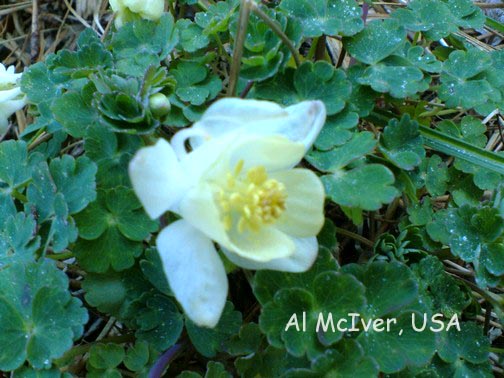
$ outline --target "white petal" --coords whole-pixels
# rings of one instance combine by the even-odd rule
[[[18,79],[22,76],[22,72],[17,74],[16,75],[14,66],[11,66],[7,68],[0,63],[0,89],[7,85],[14,85],[16,84]]]
[[[170,287],[188,317],[199,326],[214,327],[219,320],[225,305],[228,289],[228,282],[223,264],[211,240],[183,220],[178,220],[162,230],[157,239],[157,246]]]
[[[311,147],[325,122],[326,112],[324,104],[320,101],[305,101],[283,109],[278,104],[267,101],[253,100],[234,98],[224,98],[211,105],[200,120],[190,128],[198,131],[191,135],[187,135],[193,148],[197,148],[210,138],[214,138],[242,128],[247,134],[260,135],[281,135],[292,141],[302,143],[307,151]]]
[[[180,162],[184,173],[192,185],[198,183],[202,176],[204,174],[211,169],[214,164],[223,164],[223,156],[232,148],[236,145],[239,138],[238,133],[230,133],[219,138],[214,138],[197,149],[188,154],[179,155]]]
[[[22,95],[21,89],[18,87],[17,87],[7,90],[0,90],[0,103],[6,102],[7,101],[16,99],[17,97]]]
[[[321,130],[326,120],[326,111],[324,103],[318,100],[316,101],[305,101],[289,107],[285,109],[289,114],[289,118],[290,122],[286,122],[281,124],[283,127],[279,131],[279,133],[291,140],[303,143],[307,152],[315,141]]]
[[[275,270],[289,272],[303,272],[307,270],[311,267],[317,256],[318,250],[318,243],[316,237],[311,237],[309,238],[292,238],[295,244],[296,248],[294,252],[291,256],[283,258],[279,258],[266,262],[259,262],[250,260],[242,257],[224,248],[222,249],[227,258],[236,265],[246,269],[255,270]]]
[[[187,182],[179,162],[169,143],[161,138],[154,146],[144,147],[137,152],[129,164],[129,174],[134,190],[149,216],[154,219],[158,217],[166,211],[175,208],[187,189]]]
[[[208,237],[222,245],[227,246],[231,246],[230,242],[225,230],[221,217],[220,212],[215,202],[214,195],[214,190],[210,184],[201,184],[189,190],[180,203],[180,213],[183,218],[194,227],[201,231]]]

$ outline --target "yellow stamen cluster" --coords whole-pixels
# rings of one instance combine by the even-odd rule
[[[281,183],[274,179],[269,179],[264,166],[257,166],[249,169],[246,174],[242,174],[243,166],[243,159],[236,166],[233,173],[228,173],[226,183],[221,189],[218,194],[218,201],[223,213],[223,220],[226,231],[230,230],[236,221],[237,230],[241,233],[247,229],[254,231],[258,231],[262,225],[274,223],[278,219],[285,209],[285,204],[287,196],[285,186]]]

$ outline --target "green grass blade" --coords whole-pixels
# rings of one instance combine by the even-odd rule
[[[487,17],[485,23],[485,25],[501,33],[504,33],[504,25],[501,23],[491,18]]]
[[[424,139],[424,144],[429,147],[435,150],[457,158],[460,158],[469,162],[496,172],[500,174],[504,175],[504,156],[475,146],[462,140],[429,128],[424,126],[419,126],[420,131]]]

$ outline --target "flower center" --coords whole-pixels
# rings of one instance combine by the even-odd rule
[[[246,230],[258,231],[262,225],[271,224],[275,222],[281,215],[285,209],[285,203],[287,196],[285,186],[281,183],[274,179],[269,179],[266,170],[264,166],[258,166],[250,168],[245,174],[241,174],[243,169],[244,160],[240,160],[233,171],[228,173],[225,186],[221,188],[218,194],[218,202],[222,210],[223,216],[223,221],[226,231],[230,230],[233,224],[236,222],[238,231],[241,233]]]

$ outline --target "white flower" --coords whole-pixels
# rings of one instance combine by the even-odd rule
[[[16,74],[14,70],[14,65],[7,68],[2,64],[0,64],[0,134],[3,134],[7,129],[8,123],[8,119],[12,114],[26,105],[26,100],[18,84],[18,81],[22,74]]]
[[[150,217],[156,218],[169,209],[182,217],[161,231],[156,242],[170,287],[189,318],[201,326],[214,327],[220,318],[228,292],[228,283],[223,264],[213,244],[218,243],[225,254],[235,264],[247,269],[270,269],[293,272],[306,271],[316,258],[318,247],[316,236],[324,222],[323,208],[324,194],[322,183],[312,171],[293,167],[298,164],[325,122],[325,109],[322,103],[317,101],[306,102],[284,109],[273,103],[250,100],[226,99],[213,104],[190,132],[182,131],[183,135],[174,137],[175,149],[164,140],[138,151],[129,166],[130,177],[135,191]],[[193,152],[187,153],[179,143],[192,136]],[[228,109],[220,116],[216,109]]]
[[[109,0],[109,3],[113,11],[116,12],[115,23],[117,28],[121,27],[126,22],[132,19],[134,14],[138,14],[142,18],[155,21],[159,19],[163,13],[164,9],[164,0]]]

